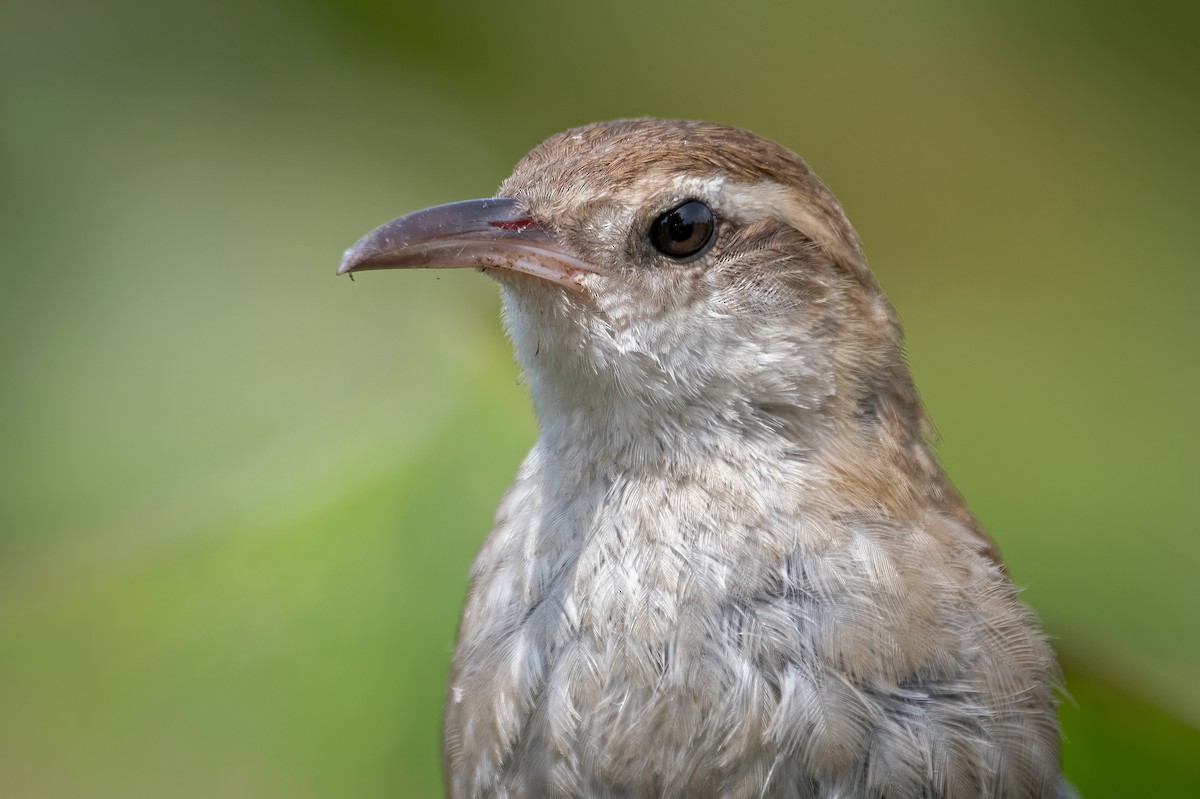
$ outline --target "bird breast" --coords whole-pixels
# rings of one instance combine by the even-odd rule
[[[446,766],[453,796],[827,796],[880,783],[875,795],[918,796],[934,781],[940,796],[977,796],[1003,757],[1016,764],[1003,779],[1032,786],[1056,775],[1056,734],[1046,672],[1053,670],[1051,657],[999,570],[978,555],[953,563],[957,554],[913,523],[900,530],[895,519],[833,513],[821,499],[821,466],[783,451],[741,463],[718,457],[634,473],[542,440],[528,457],[497,515],[497,524],[477,559],[450,681],[446,720]],[[1017,652],[1011,663],[982,662]],[[1016,790],[985,795],[1037,796]]]

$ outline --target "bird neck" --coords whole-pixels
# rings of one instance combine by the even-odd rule
[[[839,388],[833,382],[834,368],[822,362],[820,352],[777,352],[731,335],[696,335],[697,323],[682,313],[662,323],[661,335],[639,336],[580,307],[570,298],[525,281],[502,281],[506,327],[529,389],[544,443],[629,467],[691,461],[709,457],[758,456],[756,446],[784,442],[792,448],[812,448],[829,433],[832,416],[842,412]]]
[[[530,380],[542,442],[547,452],[562,453],[573,459],[586,460],[628,471],[687,469],[714,458],[726,461],[764,459],[785,450],[803,454],[818,449],[828,432],[828,421],[819,410],[792,409],[794,421],[790,423],[772,415],[773,411],[746,401],[709,402],[704,400],[645,403],[643,399],[607,392],[603,394],[564,392],[560,387],[542,386]]]

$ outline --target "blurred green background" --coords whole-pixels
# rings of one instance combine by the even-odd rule
[[[469,561],[536,427],[499,325],[495,286],[472,272],[370,274],[353,284],[332,274],[343,248],[376,223],[421,206],[490,194],[519,156],[551,132],[593,120],[644,114],[712,119],[750,128],[802,153],[843,201],[908,329],[912,366],[943,439],[944,460],[1054,637],[1067,671],[1065,767],[1086,796],[1200,797],[1199,400],[1200,24],[1195,7],[1072,2],[738,5],[701,2],[394,4],[373,0],[238,3],[16,2],[0,6],[0,470],[0,797],[436,797],[440,700]]]

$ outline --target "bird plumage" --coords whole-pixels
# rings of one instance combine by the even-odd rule
[[[501,285],[506,327],[527,378],[541,434],[497,512],[495,526],[475,560],[447,692],[443,762],[450,797],[1052,797],[1060,791],[1055,661],[1032,613],[1022,605],[995,552],[938,466],[926,440],[928,425],[903,357],[897,317],[867,267],[859,240],[834,197],[797,156],[748,132],[706,123],[632,120],[592,125],[553,136],[526,156],[497,193],[511,217],[496,223],[518,239],[474,239],[458,265],[481,265]],[[707,250],[681,260],[657,251],[647,229],[669,209],[691,199],[712,209],[717,226]],[[347,253],[346,271],[376,260],[382,265],[438,266],[400,234],[410,223]],[[517,252],[586,266],[557,284],[511,265]],[[519,234],[527,228],[538,231],[531,251]]]

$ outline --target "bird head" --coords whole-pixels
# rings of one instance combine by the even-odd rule
[[[338,273],[387,268],[476,267],[496,279],[502,287],[506,324],[542,423],[617,425],[640,432],[727,424],[766,430],[789,427],[813,434],[889,411],[916,424],[916,396],[903,361],[896,317],[867,267],[859,240],[835,198],[800,158],[779,145],[742,130],[708,123],[641,119],[594,124],[554,135],[524,157],[493,198],[434,207],[393,220],[366,235],[346,253]]]

